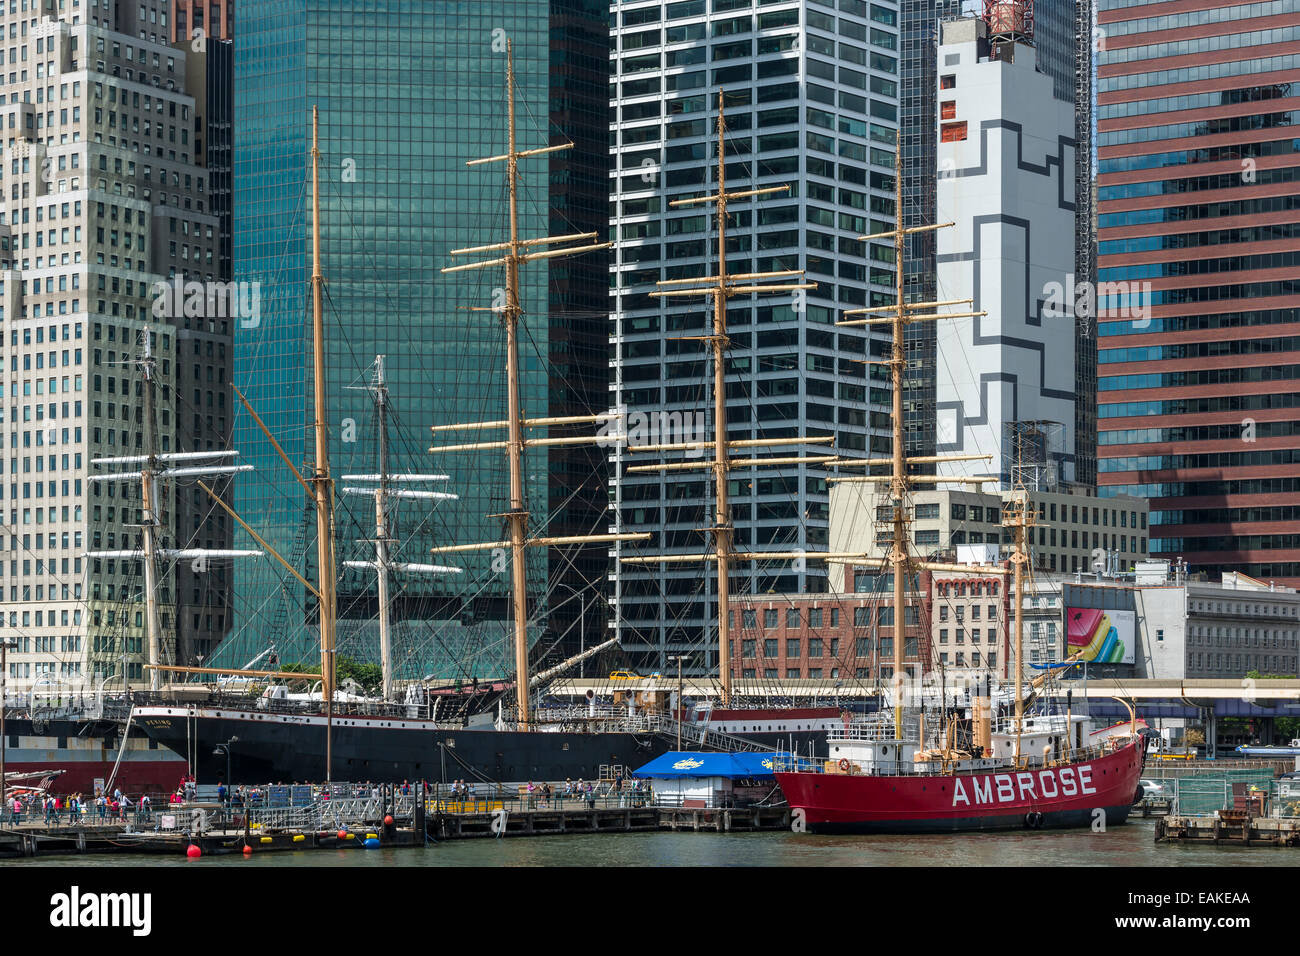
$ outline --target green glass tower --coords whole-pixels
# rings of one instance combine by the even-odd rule
[[[467,167],[466,160],[503,153],[506,141],[505,43],[513,40],[519,149],[574,140],[578,149],[534,159],[524,170],[519,233],[529,237],[605,228],[606,7],[588,0],[533,0],[495,4],[449,0],[381,0],[360,6],[342,0],[244,2],[236,47],[235,278],[260,288],[260,320],[236,330],[234,382],[302,473],[311,469],[310,251],[311,247],[310,117],[313,104],[320,108],[321,219],[331,471],[337,480],[337,562],[374,559],[374,501],[342,494],[343,475],[377,472],[380,438],[373,390],[375,357],[383,354],[389,394],[389,472],[447,474],[450,480],[413,486],[459,494],[459,501],[399,501],[390,506],[396,561],[427,562],[433,546],[500,540],[509,487],[503,450],[430,455],[431,425],[500,420],[506,405],[504,340],[492,307],[504,277],[490,270],[443,275],[453,249],[499,242],[508,235],[504,163]],[[463,568],[461,575],[395,575],[391,608],[397,677],[489,678],[508,673],[508,564],[488,550],[436,559]],[[520,283],[527,331],[521,349],[523,409],[533,417],[601,412],[608,400],[604,337],[605,259],[541,264],[525,268]],[[222,666],[239,665],[273,646],[282,664],[317,654],[314,600],[285,568],[269,559],[238,568],[232,636],[218,653]],[[256,470],[240,477],[236,509],[277,552],[312,580],[316,531],[307,496],[249,413],[237,410],[234,445]],[[538,450],[526,456],[525,477],[533,530],[562,535],[601,530],[605,494],[598,453]],[[551,646],[569,627],[545,596],[558,582],[580,591],[601,577],[603,557],[536,549],[530,565],[530,621]],[[338,644],[340,656],[376,660],[378,603],[372,570],[340,571]],[[499,442],[502,429],[453,432],[455,442]]]

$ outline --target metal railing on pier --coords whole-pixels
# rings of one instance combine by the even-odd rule
[[[1230,770],[1221,774],[1192,777],[1179,777],[1161,781],[1170,791],[1170,814],[1178,816],[1215,816],[1228,811],[1246,811],[1253,815],[1284,819],[1300,818],[1300,780],[1273,779],[1270,770]]]

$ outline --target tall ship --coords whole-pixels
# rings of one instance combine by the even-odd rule
[[[732,294],[806,288],[801,285],[758,285],[770,275],[727,275],[724,240],[719,243],[719,273],[698,290],[668,289],[664,295],[703,295],[714,300],[715,438],[710,441],[716,490],[716,518],[710,551],[691,559],[717,563],[721,593],[718,624],[721,657],[719,706],[692,713],[667,689],[616,695],[616,709],[594,699],[566,706],[538,706],[539,690],[565,668],[614,644],[609,640],[551,669],[531,674],[529,660],[528,549],[558,545],[649,540],[649,532],[552,537],[531,530],[524,484],[526,448],[626,440],[622,434],[531,438],[530,430],[601,424],[618,414],[528,418],[520,394],[520,338],[527,335],[518,274],[526,263],[605,247],[594,233],[524,239],[518,232],[518,161],[572,146],[516,149],[512,50],[507,46],[506,81],[509,122],[507,152],[470,163],[505,163],[510,236],[504,240],[451,253],[492,257],[442,270],[505,269],[504,298],[481,310],[499,319],[506,339],[506,417],[501,421],[433,425],[434,438],[461,430],[497,429],[506,435],[498,441],[435,445],[430,452],[504,451],[508,462],[509,491],[503,540],[435,547],[434,560],[453,561],[457,553],[488,550],[500,554],[509,573],[513,675],[464,687],[430,689],[417,682],[399,692],[393,677],[385,582],[390,572],[451,574],[457,567],[396,562],[389,556],[386,513],[390,497],[433,497],[439,494],[394,486],[445,476],[389,474],[382,450],[377,474],[344,476],[373,486],[342,491],[374,497],[376,558],[361,564],[378,574],[382,697],[345,692],[337,681],[334,487],[327,439],[320,244],[318,116],[313,112],[312,185],[313,234],[312,323],[315,461],[310,475],[301,475],[275,445],[309,497],[317,525],[316,581],[310,582],[215,494],[211,497],[312,595],[319,610],[320,666],[317,672],[153,665],[153,671],[234,681],[272,682],[261,696],[214,694],[195,685],[173,684],[170,692],[137,696],[130,720],[154,741],[186,757],[187,766],[203,781],[230,775],[238,780],[417,779],[461,778],[489,782],[590,777],[640,765],[673,748],[679,739],[692,746],[726,749],[816,749],[844,718],[838,707],[770,707],[740,710],[731,692],[726,584],[729,562],[746,559],[730,547],[726,471],[755,463],[728,458],[733,445],[760,444],[726,440],[724,388],[725,299]],[[719,149],[719,193],[682,202],[716,202],[720,235],[725,229],[727,194]],[[376,392],[382,422],[384,399],[380,356]],[[640,447],[647,452],[680,452],[682,445]],[[314,685],[305,693],[289,693],[292,683]],[[718,133],[725,134],[719,96]]]
[[[990,691],[970,693],[967,707],[941,693],[935,707],[904,682],[903,640],[893,641],[892,707],[848,724],[828,735],[828,757],[819,768],[805,769],[795,761],[778,759],[776,778],[790,804],[810,831],[820,833],[920,833],[1123,824],[1139,795],[1146,750],[1135,713],[1095,744],[1083,734],[1084,718],[1069,713],[1029,713],[1040,686],[1050,680],[1050,672],[1024,687],[1023,630],[1024,579],[1029,561],[1027,530],[1036,523],[1023,485],[1016,485],[1001,525],[1012,530],[1014,679],[1008,714],[999,718]],[[904,329],[909,323],[979,315],[984,313],[929,311],[970,303],[970,299],[907,304],[903,292],[903,247],[908,233],[942,228],[952,223],[903,228],[901,215],[893,233],[898,281],[894,305],[858,311],[893,315],[845,320],[840,324],[888,324],[893,332],[891,357],[893,449],[890,475],[859,480],[886,482],[892,540],[886,562],[892,569],[894,622],[906,621],[905,581],[921,569],[958,570],[952,566],[914,559],[909,553],[909,500],[914,481],[968,483],[980,479],[909,475],[904,449],[903,412]],[[959,570],[1006,575],[1007,568],[963,566]],[[896,180],[896,209],[902,209],[901,181]]]
[[[35,706],[11,707],[0,731],[6,742],[0,773],[7,789],[25,788],[32,782],[41,783],[52,792],[94,794],[97,787],[118,787],[129,792],[171,791],[187,770],[184,756],[139,732],[124,734],[127,707],[124,702],[119,708],[110,704],[69,710]]]

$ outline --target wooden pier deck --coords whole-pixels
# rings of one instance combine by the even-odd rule
[[[8,825],[0,830],[0,858],[74,854],[133,853],[168,855],[185,855],[191,845],[197,845],[204,855],[242,854],[245,844],[254,852],[364,848],[366,837],[372,834],[384,846],[417,846],[425,844],[419,833],[410,828],[375,826],[350,828],[341,840],[337,831],[297,831],[229,830],[215,829],[195,834],[146,830],[132,832],[124,826],[59,826]]]
[[[1300,847],[1300,817],[1250,817],[1242,820],[1228,819],[1209,815],[1189,816],[1170,815],[1156,821],[1155,843],[1204,843],[1248,847]]]
[[[383,848],[423,846],[427,843],[461,839],[578,834],[676,831],[724,833],[785,830],[791,826],[789,808],[684,808],[656,806],[511,810],[481,801],[479,807],[463,812],[427,814],[423,830],[412,820],[400,820],[391,825],[366,823],[349,826],[341,839],[337,830],[209,829],[199,833],[129,829],[125,824],[48,826],[32,823],[0,825],[0,857],[119,853],[184,855],[193,844],[205,855],[243,854],[246,845],[251,853],[363,848],[370,836]]]
[[[573,809],[475,812],[431,816],[428,822],[430,835],[439,840],[468,838],[581,833],[608,833],[663,830],[702,832],[738,832],[783,830],[790,828],[790,812],[788,808],[686,808],[649,806],[637,808]]]

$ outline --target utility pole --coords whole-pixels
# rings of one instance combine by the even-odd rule
[[[7,739],[5,727],[5,719],[7,707],[7,650],[16,649],[18,645],[17,640],[0,639],[0,801],[5,796],[7,779],[5,773]]]

